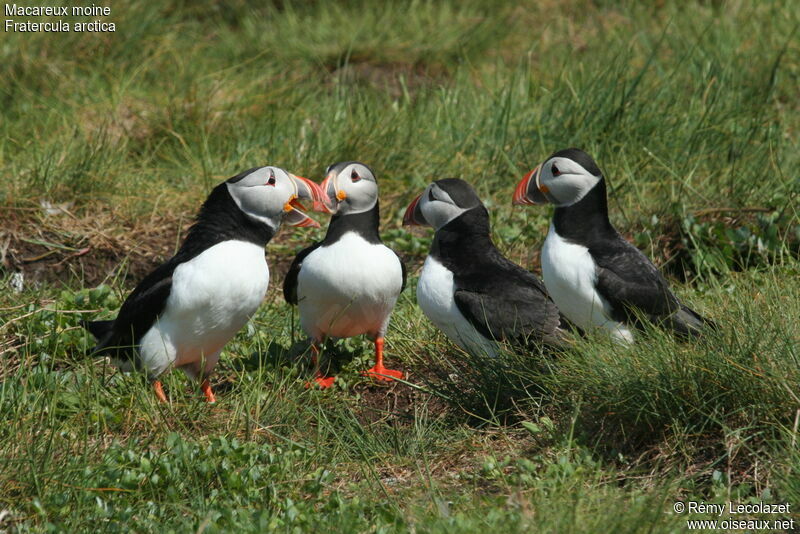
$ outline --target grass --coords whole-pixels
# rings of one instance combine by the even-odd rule
[[[800,257],[798,106],[800,13],[790,0],[762,2],[450,2],[255,2],[141,2],[112,6],[113,34],[5,34],[0,50],[0,260],[0,531],[217,531],[446,532],[458,531],[681,532],[696,514],[673,514],[675,501],[792,503],[795,521],[800,498],[798,325]],[[277,289],[292,253],[322,233],[284,229],[267,250],[274,284],[255,319],[226,347],[215,380],[220,403],[208,408],[178,372],[165,378],[171,404],[158,405],[145,382],[82,356],[89,340],[77,320],[114,311],[137,279],[170,254],[212,184],[254,165],[273,164],[318,180],[328,163],[359,158],[375,168],[381,185],[384,239],[408,260],[412,279],[398,305],[387,340],[389,361],[409,372],[409,384],[378,386],[358,376],[371,356],[365,340],[350,340],[334,348],[340,379],[332,392],[305,391],[306,366],[296,358],[297,320]],[[415,305],[414,284],[431,235],[399,228],[406,203],[433,179],[457,175],[473,183],[491,211],[495,241],[511,258],[535,270],[548,222],[548,209],[510,210],[515,181],[553,150],[578,145],[594,155],[610,181],[613,222],[671,276],[679,296],[720,325],[720,331],[700,341],[682,344],[653,329],[628,349],[599,338],[582,339],[554,360],[509,352],[491,363],[462,354],[428,323]]]

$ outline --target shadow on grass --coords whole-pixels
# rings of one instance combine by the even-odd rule
[[[543,378],[553,372],[553,366],[559,355],[540,351],[529,354],[522,354],[506,350],[502,351],[497,358],[475,356],[452,347],[437,358],[426,359],[417,370],[421,379],[434,394],[445,400],[457,412],[463,413],[470,424],[480,426],[486,424],[503,425],[514,424],[525,419],[530,407],[541,403],[541,399],[548,392],[542,386]]]
[[[309,340],[300,340],[290,343],[282,344],[272,340],[264,350],[254,350],[248,356],[234,359],[229,362],[228,369],[238,374],[256,372],[260,370],[274,370],[282,368],[296,367],[301,368],[311,377],[313,372],[313,367],[311,363],[311,347]],[[354,363],[368,358],[371,353],[367,352],[357,341],[346,340],[338,341],[328,340],[323,347],[320,359],[320,366],[322,371],[327,374],[336,375],[342,373]]]

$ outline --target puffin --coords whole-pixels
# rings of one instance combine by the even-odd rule
[[[500,349],[499,342],[507,342],[516,348],[526,350],[547,346],[558,347],[565,345],[569,326],[548,294],[542,282],[532,273],[503,256],[491,240],[489,214],[473,188],[466,181],[456,178],[447,178],[432,182],[406,209],[402,224],[432,226],[435,232],[431,248],[423,266],[417,287],[417,303],[428,318],[454,342],[470,355],[496,357]]]
[[[543,279],[549,294],[565,316],[583,330],[599,329],[608,333],[618,344],[634,343],[634,331],[642,327],[642,317],[685,338],[700,335],[706,327],[715,325],[684,304],[670,291],[668,283],[652,262],[633,245],[624,239],[609,221],[606,181],[596,162],[585,152],[576,148],[568,148],[554,153],[543,163],[526,174],[518,184],[513,195],[513,205],[525,205],[551,203],[556,207],[541,254]]]
[[[298,306],[301,329],[310,338],[316,385],[323,389],[333,386],[335,377],[324,375],[320,370],[318,358],[321,348],[327,339],[347,338],[365,334],[375,343],[375,365],[364,373],[373,379],[390,381],[404,376],[402,372],[384,367],[384,339],[393,309],[406,281],[406,267],[397,254],[382,243],[379,231],[379,211],[378,186],[374,172],[365,164],[357,161],[346,161],[330,165],[326,170],[326,177],[320,185],[322,199],[318,208],[333,215],[323,240],[300,251],[294,259],[286,275],[283,288],[285,301]]]
[[[283,223],[300,227],[320,227],[318,223],[305,214],[299,198],[319,202],[321,192],[315,183],[273,165],[249,169],[217,185],[208,195],[186,237],[176,254],[145,277],[128,296],[114,320],[84,322],[83,326],[96,338],[98,344],[89,352],[94,356],[107,356],[124,371],[139,369],[147,373],[158,400],[167,402],[159,376],[170,368],[179,367],[191,378],[203,381],[200,386],[207,402],[214,403],[216,399],[208,380],[226,343],[244,326],[260,305],[269,284],[269,273],[264,248]]]

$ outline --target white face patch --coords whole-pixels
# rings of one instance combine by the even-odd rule
[[[260,168],[238,181],[227,183],[228,191],[240,210],[252,218],[264,223],[277,230],[280,224],[286,203],[298,193],[296,184],[283,169],[269,166]]]
[[[346,214],[356,214],[371,210],[375,205],[378,199],[378,186],[375,178],[371,171],[365,165],[358,163],[348,165],[330,182],[328,193],[329,197],[338,198],[337,194],[345,198],[339,198],[337,213]]]
[[[540,189],[555,206],[569,206],[578,202],[600,181],[601,177],[593,175],[582,166],[573,160],[563,157],[555,157],[546,161],[542,166],[539,172],[538,182],[546,191]]]
[[[437,230],[467,211],[467,209],[459,207],[446,191],[439,187],[436,183],[432,183],[425,190],[420,199],[419,208],[427,222]]]

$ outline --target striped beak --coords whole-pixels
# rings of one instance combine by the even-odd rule
[[[319,188],[321,195],[320,202],[315,205],[315,211],[318,211],[331,214],[335,214],[338,210],[338,203],[346,198],[346,192],[337,188],[337,174],[331,171],[326,177],[320,185]]]
[[[322,196],[322,192],[317,184],[310,180],[293,174],[288,174],[297,187],[298,195],[301,198],[317,201],[321,200]]]
[[[549,192],[546,186],[540,183],[539,178],[539,170],[541,166],[537,166],[523,177],[516,187],[513,197],[512,205],[529,205],[544,204],[550,202],[545,193]]]
[[[322,198],[322,193],[318,185],[308,179],[287,173],[295,186],[296,194],[292,195],[284,206],[284,214],[283,221],[289,225],[303,227],[320,227],[319,223],[308,216],[303,212],[307,210],[299,200],[304,199],[312,201],[315,208]]]
[[[429,226],[423,215],[419,206],[420,200],[422,195],[418,195],[409,205],[406,210],[403,219],[403,226],[422,225]]]

